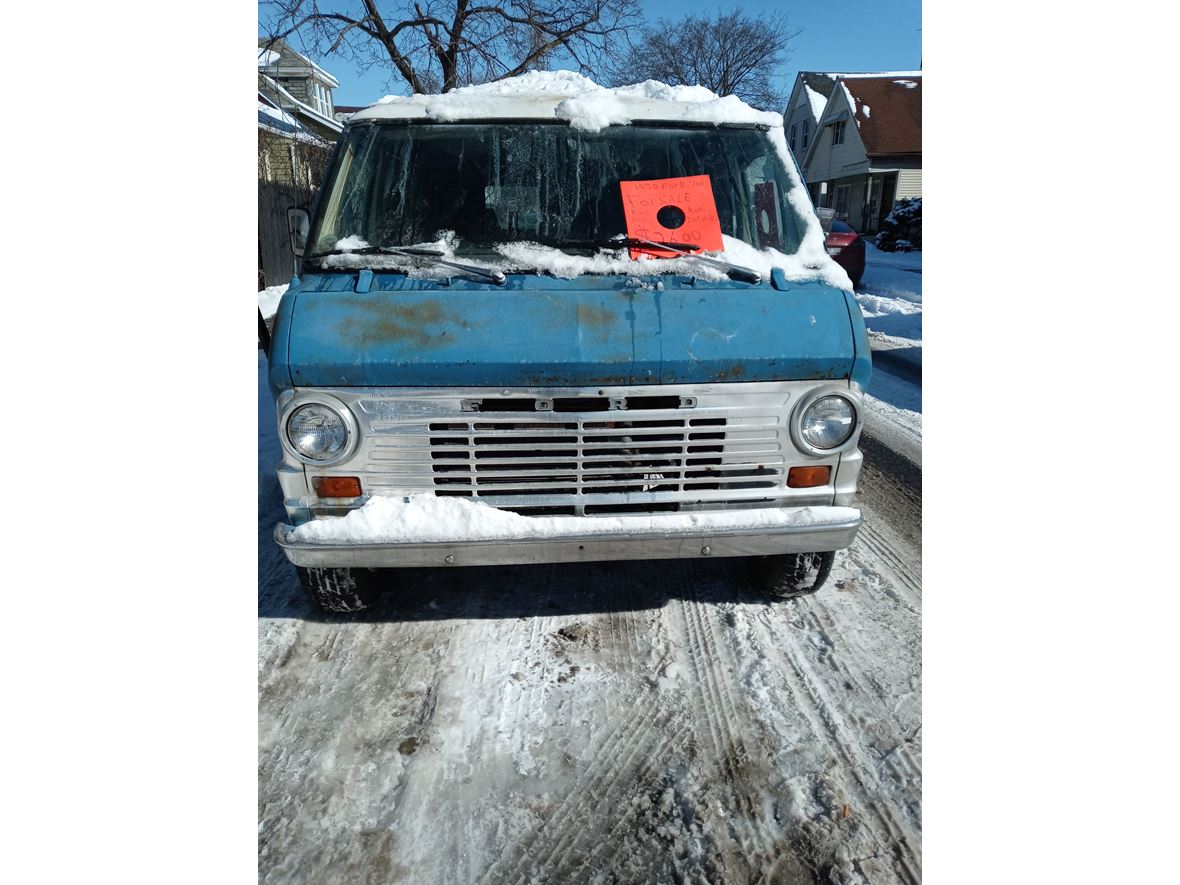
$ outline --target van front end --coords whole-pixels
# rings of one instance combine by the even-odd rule
[[[781,597],[815,591],[826,576],[834,552],[851,544],[861,521],[854,497],[861,461],[862,392],[869,372],[867,336],[852,296],[822,283],[791,283],[775,276],[758,286],[674,275],[646,278],[617,276],[561,280],[512,273],[503,287],[472,280],[416,281],[394,273],[374,275],[358,293],[359,274],[308,275],[286,294],[276,319],[270,374],[284,456],[278,472],[288,517],[274,536],[321,607],[351,610],[363,606],[371,569],[701,557],[757,557],[768,588]],[[531,522],[482,525],[479,511],[450,508],[451,524],[405,530],[375,523],[365,505],[385,498],[410,503],[432,498],[491,507]],[[355,512],[353,532],[335,531],[339,519]]]

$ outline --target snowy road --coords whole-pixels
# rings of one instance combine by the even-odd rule
[[[867,467],[862,492],[866,523],[853,547],[838,555],[829,584],[812,599],[771,605],[756,593],[738,560],[644,562],[412,571],[362,620],[326,620],[310,615],[290,567],[268,536],[282,509],[272,468],[278,457],[272,419],[262,419],[259,461],[259,827],[260,880],[267,883],[680,882],[917,882],[921,867],[921,610],[920,495],[903,476]]]

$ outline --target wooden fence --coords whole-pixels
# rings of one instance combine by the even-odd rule
[[[258,221],[259,241],[259,289],[289,281],[294,271],[294,257],[291,251],[287,225],[286,210],[293,207],[306,207],[310,210],[316,190],[286,183],[259,181]]]

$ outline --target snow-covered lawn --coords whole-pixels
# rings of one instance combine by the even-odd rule
[[[905,253],[883,252],[866,240],[866,270],[855,296],[864,314],[873,351],[874,367],[866,398],[867,432],[879,438],[917,464],[921,464],[922,407],[921,400],[922,336],[922,255],[920,251]]]
[[[870,331],[887,336],[915,341],[920,345],[922,337],[921,321],[922,311],[922,252],[898,253],[882,252],[866,239],[866,269],[856,296],[864,314]]]

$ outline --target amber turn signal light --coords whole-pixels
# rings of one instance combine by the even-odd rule
[[[789,488],[806,488],[823,486],[828,483],[831,468],[827,466],[807,466],[803,467],[793,467],[789,469],[787,484]]]
[[[347,476],[320,476],[313,479],[313,486],[317,495],[321,497],[358,497],[362,495],[359,477]]]

